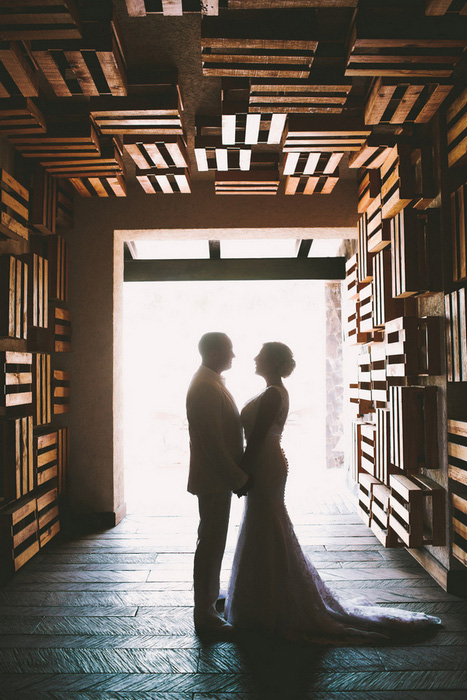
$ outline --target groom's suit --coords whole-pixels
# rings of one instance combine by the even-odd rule
[[[230,509],[231,492],[241,488],[248,480],[247,474],[238,466],[243,452],[242,430],[238,411],[232,396],[225,387],[223,378],[217,373],[202,364],[193,378],[188,391],[186,404],[190,438],[190,467],[188,483],[188,491],[198,496],[200,520],[194,570],[194,612],[195,624],[200,627],[208,627],[218,621],[215,606],[219,593],[220,570],[225,547]]]

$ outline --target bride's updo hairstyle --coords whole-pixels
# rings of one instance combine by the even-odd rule
[[[279,342],[267,342],[262,346],[266,352],[269,359],[275,363],[281,377],[288,377],[293,371],[296,365],[291,349],[283,343]]]

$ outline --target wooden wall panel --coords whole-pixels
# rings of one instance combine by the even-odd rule
[[[7,338],[26,339],[28,334],[28,264],[13,255],[1,255],[0,260],[0,337]]]
[[[34,481],[33,458],[33,425],[32,416],[26,416],[21,418],[0,420],[0,445],[1,467],[0,473],[2,480],[0,491],[4,499],[8,501],[18,499],[32,491],[35,485]]]
[[[365,114],[365,123],[369,125],[384,124],[401,124],[407,122],[417,124],[429,122],[452,89],[453,85],[446,82],[423,80],[394,79],[394,78],[379,77],[374,81],[371,92],[366,105]]]
[[[39,234],[52,235],[57,233],[57,209],[58,181],[41,166],[39,166],[34,174],[31,203],[30,218],[30,223]]]
[[[451,194],[451,217],[452,239],[453,281],[459,281],[467,278],[467,184],[464,184]]]
[[[438,240],[438,233],[436,229],[436,222],[432,211],[419,212],[415,209],[409,208],[402,211],[390,221],[391,233],[392,292],[393,298],[403,298],[427,292],[432,292],[441,290],[439,260],[437,256]]]
[[[403,472],[414,472],[421,468],[433,469],[439,467],[439,461],[437,433],[438,422],[437,397],[437,388],[430,386],[426,387],[412,386],[389,386],[390,412],[390,465]]]
[[[467,487],[467,422],[452,419],[448,419],[448,424],[447,428],[448,434],[448,450],[449,478],[462,485]]]
[[[29,237],[28,221],[29,219],[29,191],[4,169],[0,169],[0,233],[9,238],[24,240],[28,241]]]
[[[53,372],[53,415],[67,413],[70,411],[70,373],[65,371],[55,369]]]
[[[33,376],[32,372],[33,358],[31,353],[5,351],[0,353],[0,415],[27,415],[32,413],[33,393]]]
[[[0,511],[0,558],[5,569],[12,571],[17,571],[39,551],[39,543],[36,498],[32,497],[14,504]]]
[[[452,548],[452,554],[465,566],[467,566],[467,497],[463,495],[451,493],[452,503],[452,531],[453,535]]]
[[[462,288],[445,296],[446,340],[446,352],[447,378],[449,382],[463,382],[467,381],[467,342],[466,317],[467,288]]]
[[[440,546],[445,544],[445,490],[430,478],[419,475],[413,476],[394,474],[389,477],[391,490],[389,524],[394,529],[398,536],[407,547],[420,547],[426,544]],[[426,505],[425,500],[431,500],[429,509]]]
[[[49,424],[52,420],[52,375],[51,356],[47,353],[34,353],[33,358],[33,387],[34,409],[34,422],[35,426],[40,426]]]
[[[58,493],[57,488],[53,488],[37,496],[37,517],[40,547],[44,547],[51,539],[57,535],[60,530],[60,526],[58,500]]]
[[[32,253],[24,256],[28,270],[28,323],[29,327],[47,329],[49,324],[48,315],[48,300],[49,286],[48,261],[45,257]]]
[[[448,163],[449,167],[466,165],[467,160],[467,115],[464,110],[467,104],[467,87],[456,98],[449,107],[447,111],[447,137]]]
[[[385,327],[386,331],[386,367],[388,377],[397,378],[416,376],[432,376],[441,374],[441,346],[440,319],[436,317],[428,317],[420,318],[407,316],[397,318],[387,322]]]
[[[68,243],[59,235],[53,236],[47,238],[47,255],[49,267],[49,299],[65,302],[68,302]]]
[[[34,100],[30,98],[18,97],[0,97],[0,135],[9,137],[20,136],[25,136],[45,133],[46,129],[46,124],[44,115]]]
[[[74,0],[54,0],[52,12],[51,3],[46,0],[39,0],[33,3],[29,0],[3,0],[0,10],[0,39],[9,39],[30,40],[39,39],[48,40],[81,39],[81,27],[77,4]]]
[[[387,548],[393,548],[399,546],[397,534],[391,526],[390,521],[390,501],[391,491],[387,486],[381,483],[374,483],[371,490],[370,507],[370,528],[381,543]]]

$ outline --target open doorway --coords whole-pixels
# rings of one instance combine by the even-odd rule
[[[189,382],[199,363],[197,344],[200,336],[208,330],[223,330],[232,338],[236,355],[233,368],[226,373],[226,381],[239,406],[263,388],[263,380],[255,375],[253,359],[264,341],[279,340],[291,346],[297,361],[297,368],[291,377],[286,380],[291,399],[291,411],[282,443],[290,465],[286,499],[291,514],[298,514],[309,505],[318,484],[322,489],[328,472],[326,468],[326,321],[325,282],[304,280],[277,281],[141,282],[124,284],[124,393],[125,489],[128,512],[164,515],[179,513],[196,514],[196,500],[186,492],[189,449],[185,410],[185,396]]]

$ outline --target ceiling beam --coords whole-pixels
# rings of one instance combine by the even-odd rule
[[[147,281],[198,281],[221,280],[296,280],[300,279],[317,280],[339,280],[345,278],[345,258],[340,256],[335,258],[277,258],[243,259],[193,260],[135,260],[125,261],[124,270],[124,281],[130,282]]]

